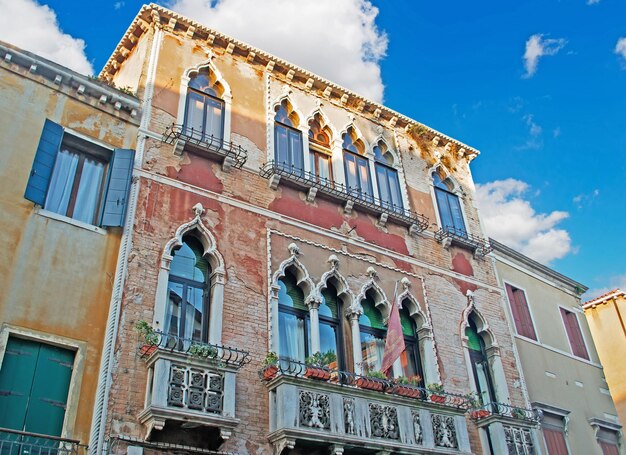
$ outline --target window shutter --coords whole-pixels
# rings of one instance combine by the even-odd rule
[[[580,328],[576,314],[561,308],[561,313],[565,324],[566,330],[572,351],[575,356],[589,360],[588,354]]]
[[[528,303],[526,299],[524,291],[518,290],[514,293],[516,299],[518,303],[518,308],[523,330],[523,335],[530,339],[537,340],[537,339],[530,312]]]
[[[520,316],[519,311],[518,303],[513,289],[508,283],[505,286],[513,317],[516,330],[519,335],[523,335],[522,324]]]
[[[37,149],[27,185],[24,197],[38,205],[43,206],[56,158],[63,136],[63,128],[59,125],[49,120],[46,120]]]
[[[564,436],[563,431],[554,429],[544,428],[543,430],[546,443],[548,450],[548,455],[568,455],[567,445]]]
[[[134,160],[134,150],[126,149],[115,149],[111,161],[107,188],[101,225],[111,227],[119,227],[123,226],[132,178],[132,171]]]

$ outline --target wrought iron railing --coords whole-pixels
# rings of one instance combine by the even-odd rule
[[[421,232],[428,228],[429,222],[428,218],[421,214],[414,212],[403,207],[381,199],[362,191],[331,180],[286,163],[278,163],[272,160],[261,166],[260,176],[267,179],[275,175],[282,177],[303,188],[314,188],[323,193],[346,202],[350,201],[355,205],[377,213],[386,213],[389,218],[410,225],[415,225],[417,230]]]
[[[147,358],[157,350],[182,353],[198,359],[225,365],[240,367],[250,362],[250,357],[249,352],[240,349],[228,347],[222,345],[206,343],[173,335],[167,334],[158,330],[152,330],[145,338],[142,345],[139,349],[140,356]]]
[[[179,124],[172,124],[166,128],[161,141],[169,144],[173,144],[178,140],[184,141],[186,145],[190,145],[198,149],[211,152],[232,160],[232,167],[241,168],[246,161],[248,156],[247,150],[238,145],[225,140],[220,137],[216,137],[199,130]]]
[[[411,384],[400,384],[391,379],[376,378],[331,368],[307,365],[302,362],[286,358],[280,358],[276,364],[267,366],[259,371],[260,378],[268,382],[279,375],[327,382],[341,386],[352,387],[380,392],[385,394],[406,397],[435,404],[467,410],[472,406],[472,400],[466,396],[440,391],[434,391]]]
[[[76,440],[68,439],[28,432],[0,428],[0,455],[81,455],[87,453],[87,446],[81,444]]]
[[[528,409],[514,406],[502,403],[492,402],[478,407],[473,407],[470,411],[470,417],[475,420],[480,420],[494,415],[503,417],[507,417],[536,424],[541,420],[542,416],[541,412],[535,409]]]
[[[476,256],[484,256],[490,253],[493,249],[489,241],[478,236],[469,233],[465,230],[447,226],[436,231],[434,235],[437,242],[442,242],[447,239],[453,243],[467,247],[473,250]]]

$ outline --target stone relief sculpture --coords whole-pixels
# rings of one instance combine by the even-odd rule
[[[350,398],[344,398],[343,402],[344,412],[344,416],[345,430],[346,434],[355,435],[354,412],[354,400]]]
[[[330,428],[330,401],[328,395],[309,391],[300,391],[299,398],[299,419],[300,425],[311,428],[328,429]]]
[[[453,416],[434,414],[431,416],[435,442],[435,446],[450,448],[458,448],[458,443],[456,433],[456,429]]]
[[[369,403],[369,411],[372,436],[381,438],[392,439],[399,439],[399,428],[397,414],[397,410],[395,407],[382,405],[373,403]]]

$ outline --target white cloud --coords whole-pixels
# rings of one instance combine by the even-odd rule
[[[377,28],[375,21],[378,11],[368,0],[263,0],[174,0],[169,3],[171,8],[210,27],[244,41],[314,72],[376,101],[382,101],[384,89],[379,62],[385,55],[387,47],[387,36]]]
[[[588,5],[592,5],[597,4],[601,1],[599,0],[587,0],[586,4]]]
[[[526,72],[523,76],[525,78],[530,78],[536,73],[540,57],[556,55],[568,42],[563,38],[555,39],[544,38],[544,34],[534,34],[527,40],[523,59]]]
[[[561,258],[572,251],[571,239],[568,232],[556,226],[569,216],[567,212],[559,211],[554,211],[550,213],[537,213],[533,208],[530,202],[524,198],[530,187],[524,182],[510,178],[477,185],[476,194],[476,201],[480,209],[484,225],[488,235],[526,255],[542,263],[548,263],[555,259]]]
[[[93,69],[84,52],[85,43],[82,39],[78,39],[66,34],[60,29],[55,12],[46,5],[41,5],[32,0],[0,0],[0,39],[68,67],[78,72],[89,75],[93,74]]]
[[[622,62],[625,66],[624,67],[626,68],[626,37],[622,37],[618,39],[614,52],[620,56],[622,60]]]
[[[543,130],[541,126],[535,122],[533,114],[527,114],[522,117],[527,126],[529,135],[525,143],[521,145],[515,147],[516,150],[534,150],[539,149],[543,147],[543,141],[542,134]]]
[[[118,1],[114,3],[114,9],[117,10],[121,9],[124,5],[125,7],[125,2],[123,1]]]
[[[602,280],[605,284],[605,286],[594,288],[589,289],[582,297],[582,302],[588,301],[594,299],[615,289],[621,289],[622,291],[626,291],[626,273],[612,276],[607,279],[603,276]]]
[[[590,206],[593,202],[595,198],[599,196],[600,190],[595,188],[591,193],[587,194],[582,193],[577,195],[573,197],[572,201],[576,206],[579,210],[585,206]]]

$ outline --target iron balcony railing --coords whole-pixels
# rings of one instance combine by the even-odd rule
[[[250,357],[249,352],[240,349],[228,347],[222,345],[206,343],[173,335],[167,334],[158,330],[153,330],[150,334],[146,336],[144,341],[139,350],[140,357],[148,358],[157,350],[181,353],[186,354],[192,357],[221,365],[240,367],[250,362]]]
[[[13,430],[4,428],[0,428],[0,455],[82,455],[87,453],[87,446],[81,444],[76,440],[68,439],[28,432]]]
[[[435,232],[435,238],[438,242],[449,241],[454,244],[468,248],[475,252],[476,256],[482,257],[490,253],[493,249],[489,241],[478,236],[470,234],[465,230],[448,226],[443,228],[442,228]]]
[[[497,402],[491,402],[479,407],[475,407],[470,410],[470,417],[475,420],[479,420],[494,416],[506,417],[535,424],[539,423],[542,417],[541,412],[535,409],[528,409]]]
[[[277,364],[268,366],[259,371],[260,378],[266,381],[270,381],[279,375],[321,381],[346,387],[353,387],[380,392],[384,394],[411,398],[425,402],[464,410],[468,410],[472,404],[472,399],[466,396],[440,391],[435,391],[414,385],[397,383],[391,379],[381,379],[325,367],[306,365],[305,363],[286,358],[280,358]]]
[[[247,150],[238,145],[220,138],[181,124],[172,124],[166,128],[161,141],[170,144],[174,144],[178,141],[182,141],[185,147],[191,147],[196,150],[213,153],[221,156],[232,161],[232,167],[240,169],[246,161],[248,156]]]
[[[283,177],[296,186],[303,189],[315,188],[322,193],[345,202],[349,201],[357,206],[377,214],[385,213],[389,218],[406,225],[414,225],[420,233],[429,227],[429,219],[423,215],[386,201],[380,199],[358,189],[341,184],[289,164],[276,162],[272,160],[261,166],[260,176],[269,180],[274,174]]]

